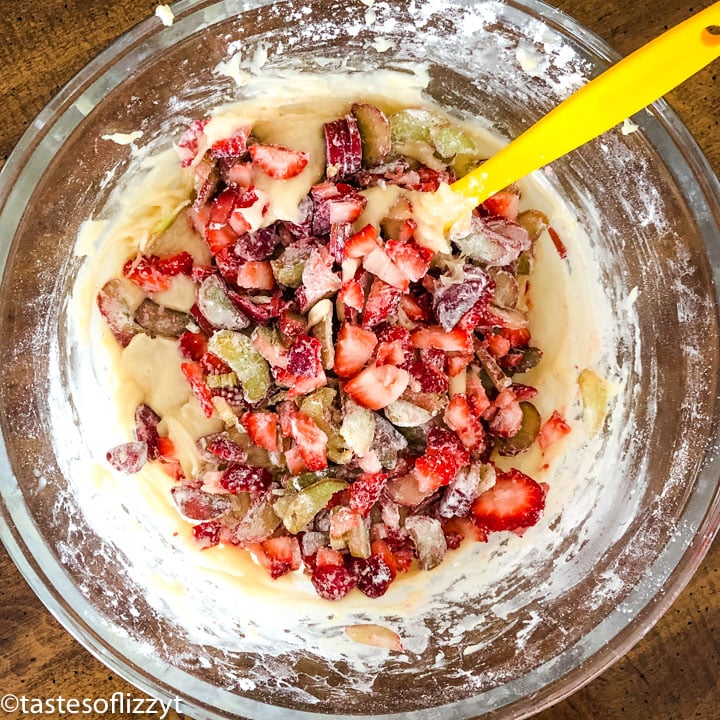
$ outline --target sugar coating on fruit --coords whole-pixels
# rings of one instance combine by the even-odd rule
[[[422,510],[403,537],[400,517],[423,503],[422,493],[452,495],[459,508],[480,487],[459,484],[436,459],[452,457],[458,468],[488,465],[480,438],[451,429],[468,410],[490,438],[518,433],[518,387],[503,395],[500,360],[523,348],[521,327],[474,335],[493,362],[482,364],[452,314],[434,316],[432,292],[410,287],[432,277],[440,298],[448,285],[467,282],[466,270],[454,261],[410,280],[425,267],[401,212],[384,232],[380,225],[402,201],[444,185],[439,167],[421,171],[428,151],[405,136],[408,167],[392,167],[363,187],[338,181],[328,186],[322,127],[348,118],[357,100],[383,107],[386,118],[412,107],[443,115],[403,79],[384,74],[404,90],[391,101],[367,91],[358,78],[333,79],[334,97],[293,106],[289,83],[210,119],[197,141],[211,149],[249,125],[253,143],[307,154],[308,164],[293,177],[273,178],[246,158],[205,168],[196,154],[183,171],[173,150],[141,162],[142,179],[123,194],[124,210],[105,234],[77,297],[93,308],[96,294],[112,280],[122,279],[124,291],[115,300],[126,309],[85,319],[99,367],[104,366],[119,422],[118,441],[133,442],[136,408],[147,403],[161,418],[157,432],[167,440],[164,458],[121,480],[97,469],[101,498],[117,492],[142,520],[123,542],[145,542],[143,524],[181,552],[184,574],[177,574],[183,592],[169,597],[157,574],[174,576],[174,564],[141,563],[136,573],[153,588],[150,597],[164,613],[169,605],[193,637],[208,637],[230,650],[264,647],[270,635],[285,648],[311,640],[329,658],[373,658],[365,651],[314,633],[334,597],[332,627],[354,625],[358,613],[405,618],[398,629],[405,653],[423,652],[431,630],[406,619],[432,610],[442,599],[475,593],[478,585],[463,573],[468,561],[492,569],[498,576],[496,531],[472,515],[447,519]],[[519,457],[494,457],[501,478],[513,467],[533,481],[527,487],[508,476],[501,489],[521,488],[524,502],[542,497],[547,518],[557,517],[565,500],[554,488],[553,448],[570,452],[586,440],[578,413],[577,368],[592,367],[603,348],[589,282],[578,227],[555,196],[539,183],[523,183],[520,210],[540,209],[569,243],[573,275],[544,233],[533,243],[535,268],[524,305],[498,308],[498,326],[522,324],[520,315],[529,310],[531,337],[544,353],[542,363],[519,383],[538,392],[531,400],[544,420],[559,409],[572,431],[543,455],[536,443]],[[253,486],[233,494],[233,523],[217,522],[217,497],[238,486],[229,481],[227,461],[207,448],[229,447],[220,436],[241,447],[247,458],[233,461],[232,477],[255,462],[288,469],[274,489],[283,502],[253,496]],[[203,318],[193,309],[204,273],[221,278],[224,294],[215,302],[242,313],[249,323],[242,329],[203,328]],[[261,221],[284,228],[266,256],[255,238],[248,244],[254,259],[231,255],[242,237],[260,230],[245,212],[256,203],[235,190],[226,204],[218,200],[225,187],[240,187],[249,175],[265,209]],[[191,318],[181,337],[165,336],[163,322],[139,331],[132,307],[141,297]],[[504,269],[494,265],[498,238],[488,231],[477,245],[481,270],[506,292]],[[214,630],[193,610],[209,577],[224,588],[213,596],[213,617],[228,616],[226,631]],[[307,326],[313,307],[329,299],[333,307],[333,364],[323,360],[323,323]],[[533,537],[553,538],[544,524],[527,529],[524,538],[508,535],[508,552],[520,562],[533,550]],[[181,477],[194,479],[193,511],[194,522],[180,519],[170,490],[185,485]],[[338,318],[338,296],[348,279],[361,283],[361,311],[344,302],[345,319]],[[329,498],[323,491],[327,468],[347,469],[348,456],[353,467]],[[193,257],[189,275],[179,269],[166,289],[157,265],[178,269],[180,251]],[[351,396],[333,379],[342,355],[354,372]],[[358,328],[360,341],[346,350],[336,341],[340,327]],[[374,447],[363,421],[353,430],[356,413],[371,413],[380,445]],[[495,146],[490,137],[453,119],[482,149]],[[250,407],[265,387],[283,394],[282,400]],[[411,442],[422,459],[419,472],[402,464]],[[143,282],[161,282],[151,297],[130,276],[140,267]],[[271,628],[266,618],[286,616],[289,635]],[[305,102],[328,78],[306,78]],[[192,198],[205,192],[209,213],[204,221]],[[217,331],[239,342],[217,343],[209,357],[207,345]],[[241,271],[261,286],[241,289],[234,280]],[[296,518],[313,520],[293,545]],[[512,213],[513,197],[500,197],[494,209]],[[341,130],[342,146],[353,153],[353,131]],[[329,238],[323,244],[302,244],[314,231]],[[368,224],[380,229],[376,240],[359,235]],[[356,168],[355,159],[333,159],[333,166]],[[412,188],[392,184],[411,171]],[[205,188],[215,170],[222,177],[214,190]],[[249,610],[240,619],[235,612],[239,596]],[[341,493],[364,482],[365,489],[346,498]],[[434,571],[417,571],[418,557],[428,567],[440,563]],[[447,434],[428,435],[427,420]],[[132,256],[136,261],[121,278],[118,273]],[[291,305],[274,305],[277,290]],[[448,415],[451,382],[457,400]],[[481,307],[466,323],[483,321]],[[310,261],[317,270],[306,277],[303,271]],[[196,222],[188,226],[183,216],[194,213]],[[146,270],[139,260],[155,256]],[[537,493],[547,479],[551,492]],[[349,279],[347,262],[358,263]],[[241,348],[245,362],[234,369]],[[267,447],[282,447],[284,459]],[[489,543],[476,542],[489,530]],[[491,511],[482,503],[477,515]],[[307,196],[315,213],[309,218]]]

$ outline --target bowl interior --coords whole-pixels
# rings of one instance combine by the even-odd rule
[[[611,320],[599,348],[597,366],[613,383],[615,392],[603,434],[576,448],[573,462],[559,461],[552,471],[557,492],[538,534],[463,549],[425,589],[406,591],[399,604],[314,610],[301,634],[291,631],[299,617],[277,596],[265,608],[237,606],[223,578],[208,572],[199,587],[177,589],[186,556],[149,516],[132,545],[122,542],[123,529],[135,525],[137,507],[118,501],[114,519],[91,517],[87,508],[109,506],[91,470],[105,455],[98,419],[113,409],[101,372],[76,334],[70,296],[84,259],[72,251],[83,220],[112,215],[118,181],[136,160],[129,147],[101,140],[102,135],[142,130],[142,148],[167,146],[194,117],[253,91],[214,69],[237,53],[236,68],[251,79],[300,69],[326,73],[393,69],[404,72],[421,62],[428,75],[427,96],[460,117],[475,117],[500,137],[513,138],[585,80],[607,67],[608,50],[565,17],[538,2],[402,3],[318,2],[255,4],[238,14],[218,2],[179,3],[173,27],[141,26],[80,76],[45,112],[44,126],[27,136],[3,173],[1,225],[5,263],[0,290],[0,399],[4,444],[2,493],[3,539],[40,596],[85,645],[130,680],[153,693],[182,698],[197,717],[290,717],[328,713],[429,717],[442,705],[444,717],[520,716],[575,688],[637,639],[689,577],[717,527],[717,429],[718,323],[712,259],[718,259],[718,187],[688,135],[662,103],[636,117],[638,132],[613,131],[554,164],[536,182],[561,196],[569,209],[570,226],[583,234],[584,251],[571,253],[569,274],[596,284]],[[400,627],[408,639],[407,652],[397,656],[357,647],[349,654],[337,637],[350,618]]]

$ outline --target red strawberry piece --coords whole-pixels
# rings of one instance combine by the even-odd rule
[[[499,334],[491,334],[486,337],[486,346],[489,352],[498,360],[507,355],[511,348],[511,343],[507,338]]]
[[[353,568],[356,578],[357,588],[367,596],[374,599],[384,595],[392,582],[396,574],[381,556],[377,555],[372,555],[366,559],[358,558],[354,559]]]
[[[386,474],[382,473],[376,473],[372,474],[364,473],[357,478],[349,487],[349,507],[363,517],[367,517],[375,504],[379,498],[383,488],[388,479]]]
[[[384,282],[380,279],[376,278],[371,286],[365,306],[362,325],[366,328],[371,328],[393,316],[394,317],[398,308],[402,294],[400,290]]]
[[[329,600],[339,600],[346,596],[355,585],[356,581],[354,574],[344,566],[321,564],[316,560],[316,565],[311,576],[311,581],[318,595],[324,599]]]
[[[211,352],[207,351],[200,360],[200,363],[204,372],[209,375],[213,374],[219,375],[231,373],[232,369],[223,359]]]
[[[286,341],[291,341],[300,334],[306,333],[307,329],[307,319],[297,311],[297,307],[292,303],[289,303],[281,309],[278,321],[280,331]]]
[[[464,370],[474,359],[474,355],[470,353],[465,353],[463,354],[453,355],[447,357],[448,365],[448,374],[451,378],[456,376]]]
[[[415,331],[411,335],[411,340],[414,347],[419,348],[434,348],[448,352],[473,353],[473,344],[471,335],[464,331],[458,329],[447,331],[439,326],[429,326],[431,327],[421,328]]]
[[[187,209],[187,217],[190,227],[194,229],[200,236],[205,237],[211,214],[211,206],[209,204],[199,207],[193,206]]]
[[[234,245],[239,234],[230,225],[230,219],[235,209],[235,203],[237,199],[237,193],[234,188],[228,187],[215,197],[211,206],[209,219],[205,232],[205,238],[211,251],[215,255],[221,251]],[[234,222],[238,226],[239,215]]]
[[[192,535],[203,550],[218,545],[220,541],[220,534],[222,526],[218,521],[206,521],[193,526],[192,531]]]
[[[467,539],[478,542],[487,542],[487,532],[476,524],[470,517],[453,517],[441,520],[443,529],[449,548],[456,549],[460,544],[462,540]]]
[[[271,178],[283,180],[295,177],[308,165],[309,157],[306,152],[292,149],[279,145],[263,145],[258,144],[249,146],[249,151],[254,164]]]
[[[534,387],[518,383],[514,383],[509,387],[518,402],[521,402],[530,400],[537,396],[538,390]]]
[[[356,279],[352,278],[343,283],[338,294],[338,300],[348,307],[360,312],[362,311],[365,301],[364,293],[361,285]]]
[[[523,417],[522,409],[510,388],[506,388],[498,396],[492,404],[497,409],[494,415],[491,416],[489,423],[489,429],[491,433],[499,437],[506,438],[514,437],[521,429]]]
[[[385,250],[388,256],[404,275],[408,278],[410,282],[416,282],[425,276],[430,266],[430,263],[433,257],[433,252],[427,248],[422,247],[413,242],[403,242],[396,240],[388,240],[385,247]]]
[[[238,463],[244,463],[247,458],[247,454],[243,448],[224,434],[225,433],[221,433],[208,439],[205,445],[205,450],[216,457],[227,462]]]
[[[193,257],[186,251],[182,251],[172,255],[162,257],[157,260],[157,267],[163,273],[170,276],[174,276],[180,274],[191,275],[193,268]]]
[[[457,473],[458,467],[456,464],[444,456],[442,452],[435,450],[429,450],[417,460],[414,469],[414,473],[420,493],[426,494],[450,483],[454,478]]]
[[[313,418],[303,412],[297,412],[290,418],[290,427],[292,436],[296,443],[301,456],[309,471],[319,471],[327,468],[327,435],[318,427]]]
[[[559,235],[555,229],[551,227],[548,227],[548,233],[553,243],[558,254],[561,259],[565,259],[567,256],[567,249],[564,243]]]
[[[449,384],[448,376],[442,371],[420,359],[413,362],[410,372],[415,380],[419,383],[421,392],[426,393],[443,393],[447,392]]]
[[[444,412],[444,422],[450,429],[455,431],[465,447],[470,450],[482,450],[485,445],[485,431],[478,418],[474,415],[467,397],[464,393],[458,393],[451,398]]]
[[[403,294],[399,304],[400,309],[404,312],[408,319],[413,322],[430,322],[433,317],[431,306],[431,298],[426,293],[423,297],[427,299],[424,303],[414,296],[409,294]]]
[[[278,428],[278,418],[275,413],[269,412],[258,411],[245,413],[242,418],[242,423],[251,439],[254,444],[271,452],[276,452],[279,450],[277,434]]]
[[[204,134],[204,129],[208,122],[208,119],[194,120],[180,138],[177,145],[177,150],[180,157],[182,167],[187,167],[191,165],[197,154],[201,139]]]
[[[250,127],[240,127],[230,137],[214,142],[210,149],[210,155],[214,158],[232,158],[239,157],[245,154],[247,150],[247,141],[250,131]]]
[[[326,175],[328,179],[340,181],[358,172],[362,166],[362,143],[357,121],[351,113],[343,118],[324,124],[323,128],[326,148]]]
[[[269,261],[248,261],[239,267],[236,283],[240,288],[252,289],[273,290],[275,287],[275,281],[271,266]]]
[[[406,328],[385,323],[380,325],[375,331],[379,341],[376,354],[376,365],[392,364],[410,371],[414,355],[414,351],[410,339],[410,333]]]
[[[135,437],[138,442],[144,442],[147,447],[147,458],[152,461],[158,458],[159,454],[158,445],[159,437],[157,426],[161,419],[159,415],[148,405],[144,403],[138,406],[135,413]]]
[[[123,275],[133,282],[136,285],[147,292],[163,292],[169,289],[172,283],[172,275],[163,272],[158,265],[159,258],[156,256],[141,256],[135,259],[128,260],[123,267]]]
[[[338,551],[328,547],[320,547],[317,551],[316,557],[315,559],[316,565],[321,565],[331,567],[342,567],[344,564],[343,555]]]
[[[481,208],[489,215],[500,216],[513,221],[517,219],[519,211],[520,198],[518,193],[514,192],[510,189],[505,189],[496,193],[482,203]]]
[[[396,563],[395,557],[388,543],[383,540],[379,539],[373,541],[371,545],[371,556],[377,557],[383,561],[390,571],[394,579],[397,574],[398,569]]]
[[[332,270],[333,259],[325,248],[313,250],[304,265],[302,276],[303,283],[296,293],[296,298],[301,311],[305,313],[316,303],[320,300],[331,296],[338,292],[342,285],[341,279]]]
[[[360,515],[346,506],[340,506],[336,507],[330,516],[330,537],[336,539],[341,538],[347,533],[360,526],[363,521]]]
[[[148,450],[147,443],[140,441],[134,441],[121,444],[110,449],[106,454],[107,461],[117,470],[126,474],[133,474],[139,472],[146,463],[148,458]]]
[[[571,428],[558,412],[554,411],[549,419],[542,426],[538,434],[537,440],[540,447],[543,452],[554,443],[571,432]]]
[[[121,347],[127,347],[140,328],[135,321],[127,298],[123,288],[123,281],[116,278],[110,280],[102,287],[97,296],[96,301],[100,312],[108,327]]]
[[[476,369],[471,368],[466,375],[466,394],[469,402],[476,417],[480,417],[490,408],[491,404],[479,375]]]
[[[288,470],[293,475],[299,475],[308,471],[298,446],[295,446],[285,451],[284,455]]]
[[[204,414],[208,418],[212,416],[214,411],[214,406],[212,400],[212,394],[205,380],[202,365],[198,362],[189,362],[187,363],[182,363],[180,367],[182,372],[199,401]]]
[[[399,398],[407,387],[410,377],[407,371],[391,365],[385,365],[377,367],[369,367],[364,370],[345,385],[345,392],[358,404],[369,409],[378,410],[387,406]]]
[[[253,166],[251,161],[241,161],[234,157],[232,158],[221,158],[218,164],[221,177],[227,185],[233,185],[239,187],[248,187],[252,184],[253,176]]]
[[[507,472],[499,473],[494,486],[480,495],[472,504],[472,514],[477,524],[488,531],[516,530],[532,526],[537,522],[545,506],[546,493],[542,486],[530,477],[514,468]]]
[[[255,495],[261,495],[267,492],[270,487],[272,476],[269,470],[265,468],[240,464],[233,464],[225,470],[220,480],[220,485],[226,490],[231,493],[236,494],[240,492],[249,492]]]
[[[519,348],[524,348],[529,346],[531,339],[530,331],[526,328],[521,328],[513,329],[504,327],[499,329],[499,334],[510,342],[510,346],[514,349]]]
[[[281,536],[266,539],[260,543],[251,544],[249,548],[257,558],[259,562],[268,572],[273,579],[300,568],[302,564],[302,556],[298,539],[294,536]]]
[[[176,449],[174,444],[169,437],[159,437],[157,441],[158,452],[160,457],[163,459],[168,460],[176,459]]]
[[[201,332],[184,331],[179,338],[179,350],[182,357],[195,361],[199,361],[203,356],[207,350],[207,336]]]
[[[407,277],[390,259],[384,250],[380,247],[376,247],[367,255],[363,259],[362,263],[365,270],[374,275],[388,284],[404,292],[409,288],[409,281]]]
[[[235,253],[235,243],[219,250],[214,254],[214,258],[217,268],[213,268],[213,272],[200,279],[201,284],[205,280],[212,274],[214,274],[217,269],[225,280],[230,283],[235,284],[237,280],[242,261]]]
[[[376,249],[380,247],[378,240],[379,239],[377,228],[372,224],[367,224],[359,231],[350,237],[345,244],[343,249],[342,258],[344,260],[351,258],[361,258],[367,255]]]
[[[304,377],[316,377],[324,373],[322,365],[321,356],[322,344],[319,339],[301,333],[295,340],[288,353],[288,359],[287,370],[296,375]]]
[[[377,343],[377,338],[372,331],[349,323],[344,323],[339,331],[335,347],[334,371],[340,377],[352,377],[359,373],[369,360]]]
[[[357,192],[354,187],[341,183],[325,182],[312,187],[310,193],[313,204],[312,227],[312,233],[317,236],[326,235],[331,232],[332,225],[341,224],[351,224],[360,216],[367,202],[366,198]]]
[[[288,399],[292,399],[304,395],[308,394],[314,390],[327,385],[327,378],[323,370],[320,374],[310,377],[297,375],[279,367],[272,367],[271,370],[277,384],[288,389],[287,394]]]

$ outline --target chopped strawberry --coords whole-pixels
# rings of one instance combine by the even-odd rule
[[[251,439],[253,443],[259,447],[275,453],[279,450],[277,434],[278,428],[278,418],[275,413],[262,411],[255,411],[245,413],[242,418],[242,423]]]
[[[324,371],[314,376],[301,376],[279,367],[273,367],[271,370],[277,384],[288,389],[287,394],[288,399],[292,399],[309,393],[327,384],[327,378]]]
[[[187,363],[182,363],[180,367],[182,372],[199,401],[204,414],[208,418],[212,416],[214,411],[214,406],[212,400],[212,394],[205,380],[202,365],[198,362],[189,362]]]
[[[275,287],[275,281],[271,265],[269,261],[247,261],[239,268],[236,280],[236,284],[241,288],[252,289],[273,290]]]
[[[317,425],[312,417],[302,412],[297,412],[290,418],[291,433],[301,456],[308,470],[313,471],[319,471],[327,468],[327,435]]]
[[[548,233],[555,247],[558,254],[561,259],[565,259],[567,256],[567,249],[564,243],[555,229],[551,227],[548,227]]]
[[[531,340],[531,335],[528,328],[519,328],[513,329],[504,327],[499,329],[499,334],[510,342],[510,346],[514,349],[528,347]]]
[[[298,475],[308,471],[298,446],[295,446],[285,451],[285,459],[289,472],[293,475]]]
[[[442,520],[443,531],[449,548],[456,549],[465,538],[477,542],[487,542],[487,532],[469,517],[454,517]]]
[[[344,260],[351,258],[362,258],[370,253],[374,250],[380,247],[378,240],[378,232],[376,227],[372,224],[367,224],[361,230],[350,237],[343,247],[342,258]]]
[[[482,203],[482,208],[490,215],[500,216],[513,221],[516,221],[519,211],[520,198],[519,194],[511,189],[505,189],[496,193]]]
[[[462,354],[448,356],[448,374],[451,378],[456,376],[464,370],[474,359],[474,355],[470,353],[464,353]]]
[[[322,344],[319,339],[303,334],[296,337],[288,353],[288,359],[287,370],[291,373],[303,377],[315,378],[321,375],[325,379],[321,358]]]
[[[362,287],[358,281],[352,278],[344,282],[338,294],[338,300],[346,306],[351,308],[359,312],[363,310],[365,299],[364,293]]]
[[[509,340],[500,334],[491,334],[486,337],[485,343],[489,352],[498,360],[504,357],[511,350],[511,344]]]
[[[240,127],[232,135],[228,137],[215,142],[210,149],[210,155],[214,158],[222,158],[241,157],[247,150],[247,140],[250,133],[250,127]]]
[[[360,526],[363,521],[359,513],[346,506],[339,506],[335,508],[330,517],[330,538],[335,539],[342,538],[345,534]]]
[[[316,565],[319,565],[331,567],[342,567],[344,563],[342,554],[338,551],[327,547],[320,547],[317,551],[315,561]]]
[[[411,336],[411,340],[414,347],[419,348],[434,348],[448,352],[452,352],[469,353],[473,352],[473,344],[471,335],[462,330],[456,329],[449,331],[445,331],[441,326],[429,326],[431,327],[421,328],[413,332]]]
[[[349,488],[350,499],[349,504],[350,508],[366,518],[379,498],[383,488],[388,479],[386,474],[382,473],[376,473],[372,474],[364,473],[353,482]]]
[[[367,202],[366,198],[353,187],[343,183],[325,182],[311,187],[311,194],[314,210],[312,218],[312,233],[317,236],[326,235],[331,232],[331,226],[338,224],[351,224],[360,216]]]
[[[410,375],[407,371],[391,365],[385,365],[377,367],[369,367],[364,370],[345,385],[345,392],[358,404],[369,409],[378,410],[387,406],[399,398],[407,387]]]
[[[304,264],[302,275],[302,284],[296,292],[296,299],[300,308],[301,312],[305,313],[320,300],[331,296],[338,292],[342,285],[340,278],[332,269],[333,257],[323,248],[313,250]]]
[[[225,433],[220,433],[203,439],[205,443],[205,451],[216,458],[233,463],[244,463],[247,459],[247,454],[243,448],[234,441]]]
[[[401,297],[401,291],[384,282],[377,277],[373,282],[364,309],[362,326],[366,328],[371,328],[380,323],[383,322],[396,313]]]
[[[539,432],[537,438],[538,444],[543,452],[554,443],[571,432],[571,428],[556,409],[552,414],[550,418],[544,423]]]
[[[194,120],[180,138],[177,145],[177,151],[181,159],[182,168],[190,166],[197,155],[201,141],[204,135],[204,129],[208,122],[208,119]]]
[[[414,296],[409,294],[404,294],[401,298],[399,306],[411,322],[430,322],[433,316],[431,306],[430,296],[426,294],[425,296],[429,301],[424,303]]]
[[[377,336],[371,331],[349,323],[344,323],[339,331],[335,347],[334,371],[340,378],[352,377],[361,371],[372,355],[373,351],[377,344]]]
[[[378,598],[385,594],[396,575],[395,563],[393,557],[393,567],[390,566],[382,556],[372,555],[366,559],[360,558],[353,558],[353,568],[356,579],[358,589],[369,598]]]
[[[189,253],[184,251],[175,255],[162,258],[154,255],[147,256],[143,255],[135,259],[128,260],[123,267],[123,275],[139,287],[147,292],[162,292],[167,290],[171,287],[174,276],[183,273],[189,274],[192,269],[192,258]]]
[[[182,357],[195,361],[200,361],[207,350],[207,336],[201,332],[184,331],[179,338],[179,349]]]
[[[220,522],[216,521],[206,521],[193,526],[192,531],[192,535],[202,550],[217,546],[220,541],[220,534],[222,526]]]
[[[471,450],[480,450],[484,448],[485,442],[485,431],[478,418],[474,415],[466,394],[458,393],[451,398],[444,412],[444,422],[450,429],[455,431],[465,447]]]
[[[385,250],[387,255],[403,274],[408,278],[410,282],[417,282],[427,273],[433,256],[433,252],[426,248],[420,246],[413,242],[401,242],[397,240],[390,240],[386,243]]]
[[[443,393],[447,392],[449,384],[448,377],[444,371],[439,369],[435,365],[428,363],[424,358],[416,360],[413,364],[410,371],[413,377],[419,384],[421,393]]]
[[[474,414],[477,418],[481,416],[490,408],[491,404],[476,367],[471,365],[466,376],[466,393]]]
[[[297,312],[297,308],[293,309],[294,305],[290,304],[280,311],[278,322],[280,331],[283,337],[287,341],[291,341],[300,334],[306,333],[307,329],[307,322],[306,317]]]
[[[334,565],[322,564],[317,562],[311,576],[311,581],[318,595],[324,599],[331,600],[339,600],[346,596],[355,585],[356,581],[353,573],[342,565],[338,566]]]
[[[377,348],[375,364],[392,364],[407,370],[410,370],[414,356],[414,350],[410,338],[410,332],[404,327],[382,323],[375,331],[380,342]]]
[[[246,161],[238,161],[233,158],[228,158],[220,164],[222,177],[228,185],[234,185],[238,187],[249,187],[252,183],[253,167],[252,162]]]
[[[477,525],[489,531],[516,530],[532,526],[537,522],[545,506],[545,489],[530,477],[514,468],[507,472],[499,473],[494,486],[480,495],[472,504],[472,513]]]
[[[371,555],[382,559],[385,564],[389,569],[393,577],[396,576],[398,569],[396,563],[395,557],[389,545],[383,540],[378,539],[373,541],[371,545]]]
[[[414,469],[414,475],[416,479],[419,491],[424,494],[431,492],[441,487],[449,484],[454,478],[457,473],[458,468],[455,463],[449,462],[445,456],[440,452],[436,450],[429,450],[417,460]]]
[[[247,547],[256,557],[258,561],[269,573],[273,580],[289,572],[299,569],[303,563],[298,538],[294,536],[281,536],[269,538],[259,543],[253,543]]]
[[[271,178],[283,180],[295,177],[308,165],[309,157],[306,152],[292,149],[279,145],[264,145],[257,144],[249,146],[249,151],[254,164]]]
[[[247,465],[236,463],[229,466],[223,473],[220,479],[220,484],[222,488],[233,494],[241,492],[249,492],[255,495],[263,495],[269,490],[272,479],[270,471],[263,467]]]
[[[390,259],[384,250],[380,247],[376,247],[367,255],[363,259],[363,266],[365,270],[392,286],[403,292],[407,291],[409,285],[409,281],[407,277]]]

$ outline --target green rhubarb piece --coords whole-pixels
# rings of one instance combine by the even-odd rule
[[[373,442],[376,427],[375,414],[371,411],[356,404],[348,399],[346,412],[340,428],[340,434],[349,448],[361,457],[369,450]]]
[[[326,410],[330,408],[335,399],[337,392],[335,389],[328,387],[321,387],[303,398],[300,408],[301,412],[305,413],[317,421],[324,421],[326,417]]]
[[[432,142],[440,156],[444,158],[451,158],[459,154],[471,154],[476,152],[475,144],[470,137],[463,130],[451,125],[443,125],[431,129],[431,136]]]
[[[371,547],[369,530],[365,522],[361,521],[353,528],[345,534],[346,544],[352,556],[359,558],[368,558],[371,554]]]
[[[257,402],[265,397],[271,384],[271,378],[268,363],[253,346],[251,340],[240,332],[229,330],[220,330],[213,334],[208,343],[208,349],[227,363],[236,374],[243,388],[243,393],[247,402]]]
[[[447,122],[442,116],[420,108],[408,108],[393,114],[389,119],[392,141],[398,143],[417,141],[432,143],[431,133],[432,129]]]
[[[302,276],[305,263],[309,257],[311,252],[311,248],[300,248],[291,245],[285,249],[279,257],[270,261],[274,278],[280,284],[292,288],[298,288],[302,283]]]
[[[363,163],[367,166],[374,166],[383,162],[391,150],[391,134],[388,119],[380,109],[373,105],[365,103],[356,103],[351,106],[351,111],[357,122],[361,138]]]
[[[344,481],[336,479],[327,479],[313,484],[299,492],[279,497],[274,504],[274,510],[281,519],[288,532],[295,534],[303,530],[328,503],[334,494],[345,489],[348,485]]]

